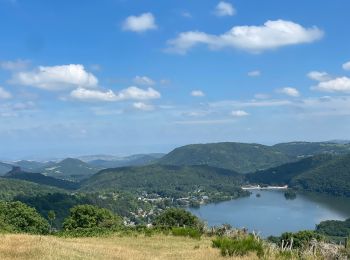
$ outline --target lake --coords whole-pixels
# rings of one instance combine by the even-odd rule
[[[324,220],[343,220],[350,217],[350,199],[333,197],[314,194],[297,194],[296,200],[286,200],[284,196],[284,191],[278,190],[253,190],[251,196],[229,201],[205,205],[198,208],[194,208],[188,209],[194,214],[206,221],[209,226],[217,226],[226,223],[238,228],[246,228],[252,231],[260,232],[261,236],[266,237],[272,235],[279,235],[284,232],[291,231],[308,230],[313,230],[318,223]],[[258,192],[261,196],[259,197],[255,196]]]

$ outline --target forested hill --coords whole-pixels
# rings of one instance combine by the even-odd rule
[[[58,179],[38,173],[28,172],[22,171],[20,167],[14,167],[11,171],[4,175],[4,178],[12,179],[16,179],[28,181],[49,186],[51,186],[63,189],[72,190],[79,188],[79,184],[77,183],[65,180]]]
[[[338,157],[318,167],[305,172],[297,176],[291,181],[291,185],[294,187],[303,189],[304,190],[320,192],[338,196],[343,196],[350,197],[350,155],[346,155],[344,156]]]
[[[312,169],[316,168],[325,163],[326,163],[334,158],[334,156],[327,154],[323,154],[321,155],[317,155],[312,157],[308,157],[295,162],[287,163],[279,166],[256,172],[247,174],[246,176],[247,180],[251,183],[273,185],[289,185],[293,178],[297,177],[299,175]]]
[[[335,156],[328,154],[324,154],[302,159],[300,161],[289,163],[269,169],[245,175],[247,181],[256,184],[281,185],[288,185],[293,188],[315,192],[331,194],[337,196],[343,196],[350,197],[350,155],[341,155]]]
[[[305,157],[324,153],[338,155],[350,153],[350,143],[344,142],[342,143],[334,141],[333,142],[296,142],[282,143],[272,146],[279,151],[287,155],[294,157]]]
[[[234,195],[241,192],[240,187],[243,181],[243,176],[230,170],[221,169],[207,166],[177,166],[155,165],[139,167],[127,167],[103,170],[90,178],[82,182],[82,186],[81,191],[91,192],[94,191],[121,191],[142,192],[162,194],[164,196],[179,198],[180,197],[187,196],[191,193],[199,191],[214,194],[220,192]]]
[[[189,145],[177,148],[159,160],[159,163],[166,165],[206,165],[233,170],[240,173],[246,173],[268,168],[283,164],[283,163],[290,162],[293,158],[272,147],[258,144],[237,143],[231,142],[223,142],[225,143],[195,144]]]
[[[98,172],[101,168],[93,166],[78,159],[68,158],[56,163],[52,163],[48,166],[42,168],[37,170],[45,175],[60,179],[63,179],[73,181],[79,181],[87,178]]]
[[[0,200],[11,200],[17,196],[19,195],[32,196],[33,196],[58,192],[64,193],[65,191],[61,189],[56,188],[45,185],[41,185],[31,182],[21,180],[13,179],[8,179],[0,177]]]

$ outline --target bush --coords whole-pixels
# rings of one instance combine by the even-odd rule
[[[200,239],[202,234],[201,233],[201,232],[196,229],[190,228],[179,228],[175,227],[171,229],[173,236],[183,236],[192,238],[196,239]]]
[[[35,209],[28,206],[23,203],[17,201],[15,202],[0,202],[0,229],[4,232],[21,232],[35,234],[47,234],[49,231],[49,224]]]
[[[114,214],[110,211],[106,209],[90,205],[80,205],[73,207],[70,211],[70,217],[66,218],[63,224],[64,231],[70,231],[75,230],[81,232],[81,229],[90,229],[92,230],[96,228],[99,229],[105,229],[114,230],[122,225],[122,221],[120,217]]]
[[[57,236],[62,237],[100,237],[107,236],[111,235],[114,231],[113,229],[109,229],[97,227],[93,227],[95,228],[77,228],[73,230],[67,230],[56,233]]]
[[[166,210],[159,215],[155,220],[154,226],[159,227],[171,228],[176,227],[184,227],[192,228],[198,230],[202,232],[204,227],[203,223],[195,216],[189,212],[183,209],[172,208]]]
[[[256,252],[258,257],[262,257],[264,254],[264,248],[262,242],[258,240],[251,235],[248,235],[248,236],[240,238],[235,238],[221,237],[217,238],[212,241],[212,247],[220,249],[222,256],[244,256],[251,252]]]
[[[283,233],[280,238],[280,244],[282,240],[287,241],[291,241],[292,237],[293,239],[293,244],[292,248],[295,249],[304,248],[302,247],[308,246],[309,243],[314,239],[318,241],[323,241],[324,239],[324,237],[314,231],[310,231],[306,230],[304,231],[300,231],[295,233],[289,232]]]

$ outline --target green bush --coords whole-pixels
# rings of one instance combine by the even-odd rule
[[[221,237],[217,238],[212,241],[212,247],[220,249],[222,256],[244,256],[251,252],[256,252],[256,253],[258,257],[262,257],[264,254],[264,248],[262,242],[253,237],[255,236],[249,235],[248,236],[239,238],[235,238]]]
[[[108,236],[114,233],[114,231],[113,229],[109,229],[97,227],[92,227],[94,228],[77,228],[73,230],[67,230],[56,233],[57,236],[62,237],[101,237]]]
[[[66,218],[63,224],[64,231],[70,231],[75,230],[81,232],[81,229],[104,229],[115,230],[122,225],[122,221],[120,217],[114,214],[110,211],[106,209],[90,205],[79,205],[74,207],[70,211],[70,217]]]
[[[49,231],[49,224],[35,209],[28,206],[18,201],[14,202],[0,202],[0,229],[3,232],[21,232],[35,234],[47,234]]]
[[[183,209],[174,208],[170,208],[161,213],[155,220],[155,226],[158,227],[172,228],[175,227],[187,227],[192,228],[198,230],[202,232],[204,227],[203,223],[195,216],[189,212]]]
[[[314,239],[318,241],[323,241],[324,239],[324,237],[316,232],[315,231],[311,231],[305,230],[306,231],[301,231],[294,233],[290,232],[286,232],[282,234],[279,240],[281,244],[282,240],[287,241],[291,241],[292,237],[293,239],[293,244],[292,248],[295,249],[303,248],[303,247],[308,245],[310,242],[310,241]]]
[[[192,238],[196,239],[200,239],[202,234],[201,233],[199,230],[192,228],[187,228],[175,227],[171,229],[173,236],[183,236]]]

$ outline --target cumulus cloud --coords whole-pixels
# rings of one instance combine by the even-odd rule
[[[339,92],[350,93],[350,78],[346,77],[338,77],[338,78],[327,80],[329,81],[324,81],[320,82],[315,86],[311,88],[314,90],[316,90],[326,92]]]
[[[259,77],[261,75],[261,71],[257,70],[252,71],[248,72],[248,76],[251,77]]]
[[[10,61],[4,61],[0,62],[0,67],[5,70],[15,71],[16,70],[23,70],[27,68],[30,64],[30,62],[29,60],[25,60],[17,59],[18,60]]]
[[[12,94],[4,89],[5,88],[0,87],[0,99],[8,99],[12,98]]]
[[[203,91],[199,90],[194,90],[191,92],[191,96],[196,97],[204,97],[205,95],[205,93]]]
[[[300,95],[299,91],[297,89],[290,87],[283,87],[285,88],[278,89],[277,92],[283,94],[293,97],[299,97]]]
[[[72,98],[83,101],[107,101],[112,102],[112,101],[135,100],[144,100],[157,99],[161,97],[161,94],[153,88],[149,88],[145,90],[137,87],[132,86],[122,90],[118,93],[111,90],[104,91],[100,90],[80,88],[73,90],[70,95]]]
[[[207,45],[210,49],[215,50],[226,48],[240,49],[254,53],[259,53],[266,50],[274,49],[285,46],[313,42],[322,38],[324,33],[316,27],[306,28],[294,22],[282,20],[277,20],[273,21],[267,21],[261,26],[236,26],[224,34],[218,35],[208,34],[204,32],[194,31],[182,32],[174,39],[168,41],[168,51],[182,54],[186,54],[189,49],[201,44]]]
[[[136,76],[133,80],[134,83],[140,85],[155,85],[155,81],[150,78],[146,76]]]
[[[235,117],[244,117],[249,115],[250,114],[243,110],[235,110],[231,112],[231,115]]]
[[[312,71],[307,74],[307,76],[311,79],[317,81],[327,81],[331,79],[330,75],[326,72]]]
[[[232,4],[227,2],[222,1],[220,2],[219,2],[215,9],[215,11],[214,13],[218,16],[232,16],[236,14],[236,11]]]
[[[152,105],[141,102],[135,102],[134,104],[133,102],[133,107],[136,109],[144,111],[150,111],[154,110],[154,106]]]
[[[50,90],[60,90],[68,88],[77,87],[82,87],[87,88],[96,87],[98,83],[98,80],[93,74],[86,71],[83,65],[77,64],[69,64],[71,65],[47,66],[39,66],[35,71],[21,72],[15,73],[11,79],[11,83],[28,86],[36,87],[41,89]]]
[[[127,17],[123,24],[123,30],[137,32],[143,32],[149,30],[153,30],[157,28],[156,21],[155,23],[155,18],[152,13],[144,13],[138,16],[131,16]]]
[[[350,71],[350,61],[345,63],[342,65],[342,67],[343,69],[349,71]]]

